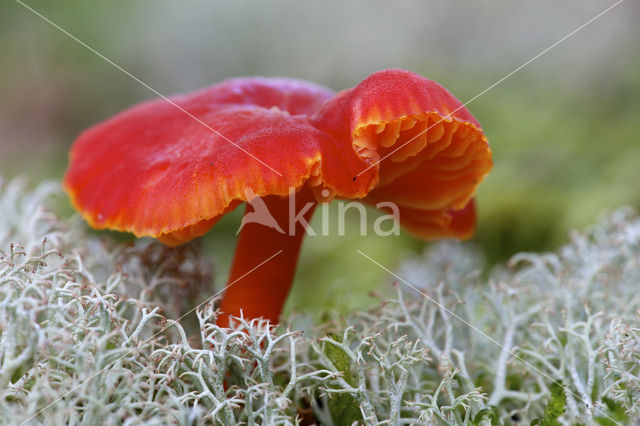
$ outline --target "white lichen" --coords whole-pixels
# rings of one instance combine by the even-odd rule
[[[263,321],[238,319],[234,331],[215,326],[215,309],[211,302],[213,269],[194,244],[171,250],[149,240],[117,244],[111,237],[90,232],[79,219],[61,220],[51,210],[52,199],[62,198],[58,185],[48,183],[28,191],[22,181],[0,182],[0,424],[311,424],[528,424],[537,418],[544,424],[623,424],[640,417],[640,220],[630,210],[619,210],[585,232],[572,234],[570,243],[554,253],[516,255],[509,264],[484,277],[481,256],[469,245],[447,242],[432,245],[421,258],[410,259],[398,269],[397,296],[374,309],[316,326],[308,336],[284,324],[274,329]],[[182,316],[200,303],[196,315]]]

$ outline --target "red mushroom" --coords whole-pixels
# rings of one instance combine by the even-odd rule
[[[374,73],[357,86],[334,96],[328,89],[308,82],[286,79],[244,78],[230,80],[194,93],[145,102],[83,132],[73,144],[64,186],[74,206],[93,227],[131,232],[138,236],[151,236],[172,247],[206,233],[225,213],[258,196],[274,220],[269,226],[249,220],[243,223],[226,291],[221,306],[220,324],[227,326],[229,315],[266,318],[276,323],[292,282],[305,227],[317,202],[329,201],[332,197],[361,199],[372,204],[390,200],[399,206],[401,224],[413,234],[426,239],[446,236],[469,237],[476,221],[472,198],[478,185],[491,168],[491,151],[477,121],[453,96],[436,83],[408,71],[391,70]],[[245,218],[254,213],[248,206]]]

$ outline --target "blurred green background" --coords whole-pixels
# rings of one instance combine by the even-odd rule
[[[312,80],[337,90],[350,87],[375,70],[392,67],[407,68],[442,83],[464,103],[614,3],[600,0],[435,2],[401,1],[300,2],[296,1],[219,1],[117,0],[105,2],[29,0],[25,3],[163,94],[192,90],[229,77],[245,75],[286,76]],[[483,127],[493,148],[495,167],[478,194],[479,223],[476,239],[491,264],[505,259],[517,251],[550,250],[565,241],[568,229],[586,226],[606,211],[624,204],[640,207],[640,25],[640,2],[628,0],[468,105]],[[26,175],[34,183],[46,178],[61,179],[66,165],[66,154],[73,139],[84,128],[154,94],[14,0],[0,2],[0,176]],[[373,301],[367,295],[369,289],[385,293],[390,279],[383,271],[355,252],[358,248],[390,268],[424,246],[409,236],[389,237],[359,236],[355,225],[346,237],[311,237],[306,240],[297,279],[288,308],[311,312],[328,307],[345,312]],[[204,240],[205,247],[218,259],[217,286],[223,286],[241,212],[226,217]],[[370,230],[375,212],[369,213]]]

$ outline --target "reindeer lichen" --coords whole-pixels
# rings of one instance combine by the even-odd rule
[[[106,236],[89,232],[78,218],[63,220],[51,212],[51,202],[62,195],[56,183],[45,183],[30,191],[21,180],[0,183],[0,424],[266,424],[475,424],[625,424],[640,417],[640,221],[630,209],[619,209],[585,232],[573,232],[570,243],[553,253],[523,253],[483,278],[481,256],[471,245],[447,242],[432,245],[422,257],[409,259],[397,271],[396,296],[373,309],[315,326],[308,334],[292,329],[295,321],[274,327],[261,320],[236,319],[234,330],[216,327],[212,285],[214,270],[194,244],[172,250],[146,239],[121,244]],[[197,305],[196,314],[180,318]]]

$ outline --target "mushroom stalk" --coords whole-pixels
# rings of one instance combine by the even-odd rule
[[[222,312],[218,319],[218,326],[229,326],[229,315],[240,316],[241,310],[245,318],[256,318],[260,317],[270,320],[273,324],[277,323],[294,278],[299,253],[308,223],[317,203],[311,190],[304,187],[299,191],[288,198],[276,196],[263,197],[259,204],[269,212],[266,216],[264,209],[258,209],[249,204],[247,206],[226,290],[220,307]],[[270,260],[258,267],[263,262],[273,256]]]

